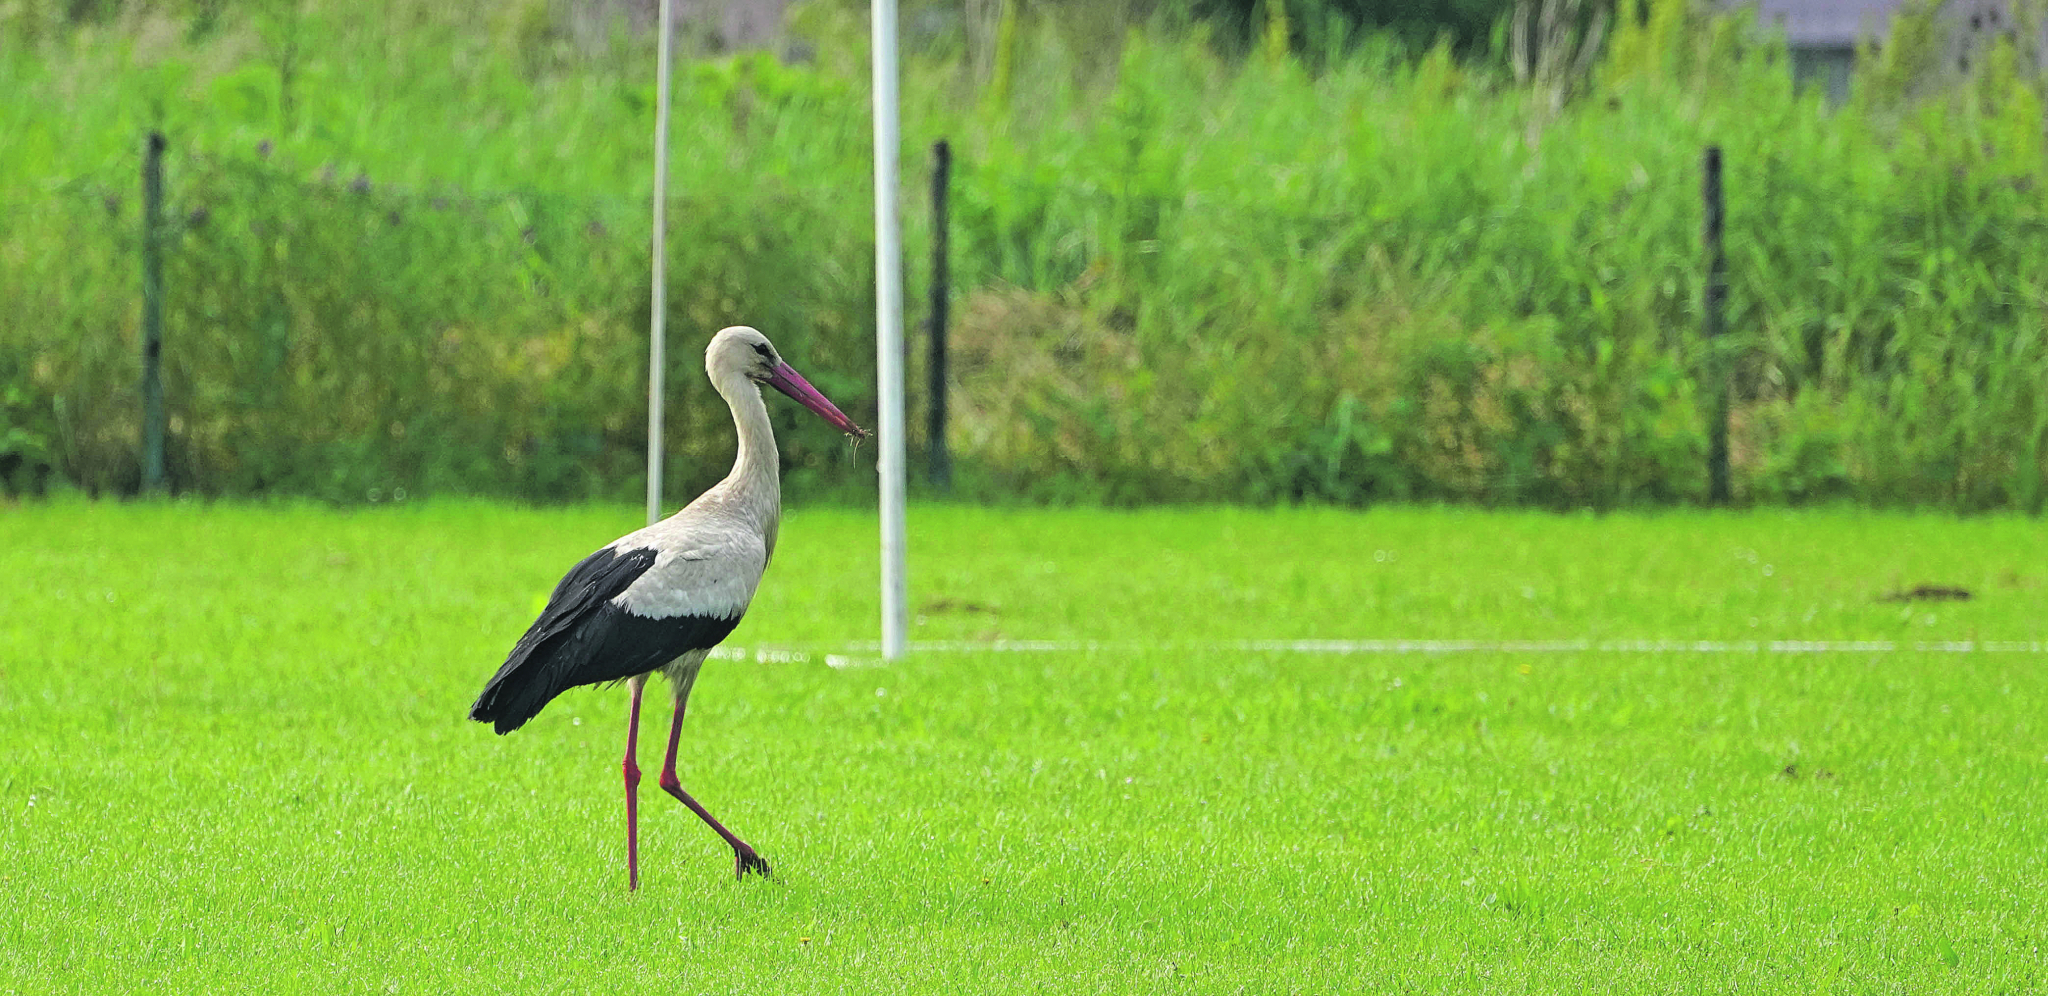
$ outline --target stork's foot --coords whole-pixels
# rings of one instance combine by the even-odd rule
[[[770,865],[749,847],[736,848],[736,878],[743,880],[751,872],[766,878],[771,876]]]

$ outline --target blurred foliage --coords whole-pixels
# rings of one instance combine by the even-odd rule
[[[1477,53],[1485,48],[1494,25],[1515,6],[1513,0],[1194,0],[1187,6],[1194,15],[1218,25],[1220,38],[1248,48],[1261,45],[1275,24],[1284,24],[1297,49],[1320,54],[1366,34],[1388,35],[1419,51],[1444,40],[1462,52]]]
[[[2048,458],[2043,80],[2036,55],[2003,38],[1965,70],[1889,48],[1841,110],[1793,87],[1783,47],[1743,16],[1711,17],[1676,0],[1624,0],[1595,48],[1591,5],[1559,5],[1513,61],[1503,19],[1486,58],[1364,35],[1318,54],[1269,42],[1240,51],[1200,24],[1127,5],[1081,27],[1016,3],[906,16],[904,215],[915,310],[930,236],[922,173],[932,139],[954,142],[955,476],[965,497],[1067,502],[1447,500],[1593,506],[1697,500],[1704,492],[1699,159],[1709,142],[1726,149],[1736,489],[1751,501],[1830,500],[2040,510]],[[123,491],[136,481],[139,148],[149,127],[171,135],[166,365],[177,487],[211,493],[291,492],[358,501],[407,489],[566,499],[631,496],[642,486],[651,58],[624,33],[592,48],[547,0],[468,10],[403,0],[367,7],[308,3],[98,6],[21,2],[1,9],[0,134],[0,305],[0,384],[12,447],[76,486]],[[698,371],[695,346],[724,324],[756,324],[857,420],[872,425],[871,175],[862,12],[821,2],[792,10],[791,58],[745,53],[688,59],[677,71],[671,224],[669,484],[681,495],[722,475],[731,456],[727,416]],[[825,425],[776,405],[793,496],[865,487],[872,469]],[[1295,37],[1315,6],[1262,6],[1261,38]],[[1923,8],[1901,30],[1936,32]]]

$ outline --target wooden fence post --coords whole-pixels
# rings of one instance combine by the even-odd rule
[[[950,288],[948,206],[951,159],[949,142],[942,139],[933,145],[934,162],[932,179],[933,237],[932,282],[930,290],[930,312],[928,370],[928,471],[931,483],[941,491],[950,489],[950,456],[947,444],[947,340]]]
[[[166,419],[161,371],[163,286],[162,273],[163,156],[167,143],[161,132],[150,132],[142,171],[144,216],[142,237],[143,301],[142,326],[142,392],[143,410],[141,468],[141,491],[145,494],[161,494],[165,489],[165,453]]]
[[[1703,329],[1706,346],[1706,387],[1709,393],[1708,458],[1709,502],[1723,506],[1731,501],[1729,458],[1730,376],[1723,342],[1727,288],[1725,255],[1723,247],[1724,209],[1721,147],[1708,146],[1704,158],[1704,242],[1706,254],[1706,277],[1703,306]]]

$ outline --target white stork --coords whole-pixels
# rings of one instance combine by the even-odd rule
[[[675,515],[613,541],[572,568],[471,708],[471,720],[493,723],[501,735],[520,727],[563,691],[572,687],[625,680],[631,692],[628,736],[623,764],[627,814],[629,889],[637,889],[637,768],[635,750],[642,692],[653,671],[665,672],[674,694],[674,712],[660,784],[712,828],[735,850],[737,875],[770,872],[766,861],[683,790],[675,770],[679,735],[690,690],[707,653],[737,626],[774,551],[780,512],[778,455],[768,414],[757,384],[773,386],[856,438],[868,435],[784,361],[762,333],[746,326],[720,330],[707,347],[705,365],[710,381],[731,408],[738,435],[738,453],[731,473]]]

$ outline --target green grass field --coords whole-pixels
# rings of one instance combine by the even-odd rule
[[[505,739],[463,719],[466,706],[566,566],[638,521],[632,508],[540,510],[451,502],[343,513],[312,507],[60,503],[0,509],[0,990],[12,992],[950,992],[2038,992],[2048,987],[2048,654],[2003,642],[2048,640],[2048,535],[2039,522],[1838,512],[1581,516],[1445,511],[912,511],[916,639],[1105,639],[1163,648],[1031,653],[926,652],[888,667],[713,661],[698,684],[685,736],[684,783],[776,865],[775,880],[734,882],[729,851],[680,806],[643,784],[643,891],[625,892],[619,776],[624,692],[576,690]],[[874,638],[876,536],[870,516],[798,510],[736,645],[834,652]],[[1214,649],[1215,641],[1271,639],[1889,640],[1892,652],[1644,652],[1317,654]],[[1968,603],[1892,603],[1879,597],[1923,583],[1971,588]],[[1918,643],[1965,640],[1980,650],[1914,650]],[[641,753],[660,757],[659,706]]]

